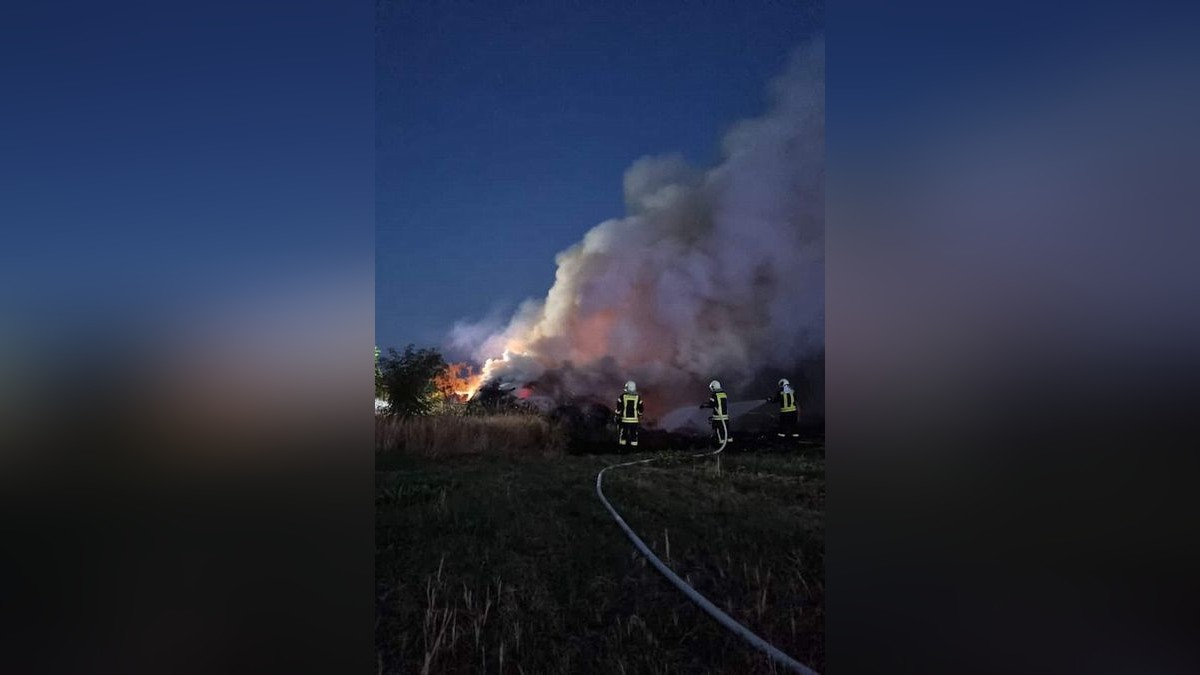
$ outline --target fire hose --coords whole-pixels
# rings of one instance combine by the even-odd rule
[[[802,664],[760,637],[717,607],[676,574],[652,552],[642,539],[634,532],[604,495],[602,488],[602,480],[604,473],[611,469],[648,463],[661,459],[660,456],[606,466],[596,476],[596,493],[603,504],[640,553],[662,574],[688,598],[711,616],[727,629],[734,633],[781,665],[792,671],[806,675],[817,675],[816,671]],[[697,453],[688,458],[695,458],[717,456],[723,451],[728,441],[728,429],[724,420],[720,420],[724,433],[720,447],[710,453]]]

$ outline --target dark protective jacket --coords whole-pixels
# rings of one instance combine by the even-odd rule
[[[712,393],[708,402],[700,406],[702,408],[712,408],[713,414],[709,417],[713,421],[729,420],[727,394],[722,390],[718,390]]]
[[[624,393],[617,401],[615,413],[621,422],[628,423],[638,423],[644,411],[644,403],[639,394],[633,393]]]
[[[797,411],[797,407],[795,399],[795,392],[790,386],[788,387],[783,387],[775,394],[767,399],[768,402],[776,402],[780,403],[780,412],[784,413]]]

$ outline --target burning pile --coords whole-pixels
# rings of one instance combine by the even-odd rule
[[[732,394],[778,376],[801,377],[796,365],[824,352],[824,47],[819,39],[796,53],[786,73],[771,84],[772,106],[763,117],[736,124],[723,139],[724,161],[708,171],[695,170],[679,156],[645,157],[635,162],[623,178],[628,215],[596,225],[580,242],[557,256],[556,281],[544,299],[525,301],[506,327],[459,323],[453,331],[452,343],[484,360],[481,382],[497,381],[533,391],[533,396],[588,398],[607,402],[628,378],[636,380],[647,399],[648,415],[658,415],[706,396],[705,383],[718,377]]]

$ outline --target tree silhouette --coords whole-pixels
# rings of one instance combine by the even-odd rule
[[[384,400],[389,403],[388,413],[401,416],[420,415],[429,413],[436,399],[437,389],[434,380],[447,366],[441,354],[436,349],[417,349],[410,343],[402,353],[391,347],[379,363],[379,376]]]

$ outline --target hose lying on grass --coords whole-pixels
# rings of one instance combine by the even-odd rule
[[[726,628],[737,635],[781,665],[792,671],[806,675],[817,675],[815,671],[802,664],[758,636],[717,607],[683,580],[655,555],[644,542],[628,525],[604,495],[602,488],[602,481],[604,473],[611,469],[648,463],[661,458],[654,457],[606,466],[596,475],[596,492],[600,500],[635,546],[655,568],[691,600]],[[728,429],[722,420],[724,433],[720,447],[710,453],[698,453],[689,457],[694,458],[717,456],[723,451],[728,441]]]

